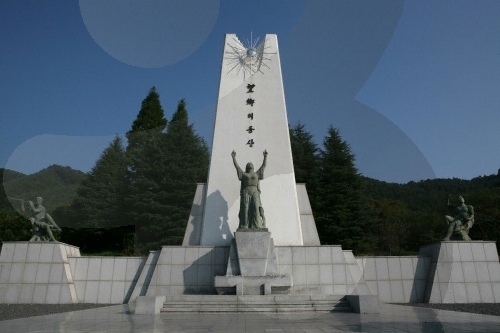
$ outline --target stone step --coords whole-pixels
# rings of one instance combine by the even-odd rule
[[[269,313],[304,312],[352,312],[352,309],[343,296],[334,295],[240,295],[168,295],[161,311],[171,313],[175,312],[180,313],[190,312],[201,313],[236,312],[265,312]]]

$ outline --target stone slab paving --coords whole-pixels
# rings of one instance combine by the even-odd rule
[[[149,332],[256,332],[268,333],[289,332],[313,333],[326,332],[422,332],[426,333],[447,332],[500,332],[500,317],[442,310],[437,310],[407,306],[382,304],[380,314],[363,315],[347,313],[309,314],[200,314],[184,314],[134,315],[133,306],[122,305],[28,318],[0,321],[0,332],[44,333],[63,332],[69,333],[86,332],[132,332],[136,333]]]

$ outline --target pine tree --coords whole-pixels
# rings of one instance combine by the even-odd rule
[[[124,217],[124,209],[122,201],[122,194],[125,188],[125,179],[127,167],[127,162],[124,151],[121,138],[117,136],[104,151],[86,178],[82,182],[77,192],[77,196],[74,200],[71,208],[81,227],[104,227],[117,226],[126,224]]]
[[[299,123],[290,129],[290,137],[292,154],[293,158],[295,177],[297,183],[306,183],[309,188],[313,183],[317,184],[317,179],[319,167],[319,150],[315,142],[314,143],[312,134],[306,131],[305,126]]]
[[[135,244],[137,253],[145,253],[152,245],[161,240],[161,236],[164,231],[165,217],[167,213],[165,205],[166,190],[162,185],[167,177],[164,168],[168,153],[164,144],[165,136],[165,130],[167,122],[156,90],[154,86],[142,103],[139,113],[127,135],[128,143],[126,153],[128,161],[127,180],[127,188],[124,198],[127,214],[127,219],[136,226]]]
[[[320,165],[318,194],[315,198],[316,202],[317,212],[315,217],[321,242],[325,244],[340,244],[345,248],[360,251],[366,246],[368,237],[365,233],[366,222],[363,217],[361,186],[360,176],[354,164],[355,159],[348,144],[342,139],[337,129],[330,127],[323,143],[323,149],[320,154],[321,158]]]
[[[197,135],[188,121],[188,114],[186,108],[186,103],[183,98],[179,103],[170,123],[165,138],[165,146],[168,151],[168,157],[166,160],[165,171],[168,176],[163,186],[166,190],[166,195],[165,200],[168,212],[166,229],[169,233],[163,238],[164,244],[181,244],[189,215],[192,202],[196,188],[196,184],[205,181],[208,171],[208,162],[209,158],[208,149],[203,139]]]

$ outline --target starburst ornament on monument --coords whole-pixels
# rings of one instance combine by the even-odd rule
[[[261,69],[263,66],[269,68],[269,66],[265,63],[270,61],[268,55],[275,54],[275,52],[266,52],[267,47],[265,45],[265,39],[261,42],[259,37],[254,40],[251,33],[250,39],[242,42],[235,38],[236,45],[230,45],[229,51],[226,51],[225,58],[229,59],[232,66],[228,73],[236,69],[238,75],[242,74],[244,79],[257,72],[263,73]]]

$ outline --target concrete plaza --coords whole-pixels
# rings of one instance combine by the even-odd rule
[[[442,332],[500,332],[500,317],[398,305],[382,304],[380,314],[330,313],[306,314],[297,313],[283,314],[228,313],[224,314],[170,314],[150,315],[135,315],[133,305],[118,305],[100,308],[35,317],[2,321],[0,323],[0,332],[18,333],[91,332],[132,332],[136,333],[149,332],[264,332],[303,332],[307,333],[332,332],[427,332],[431,333]]]

